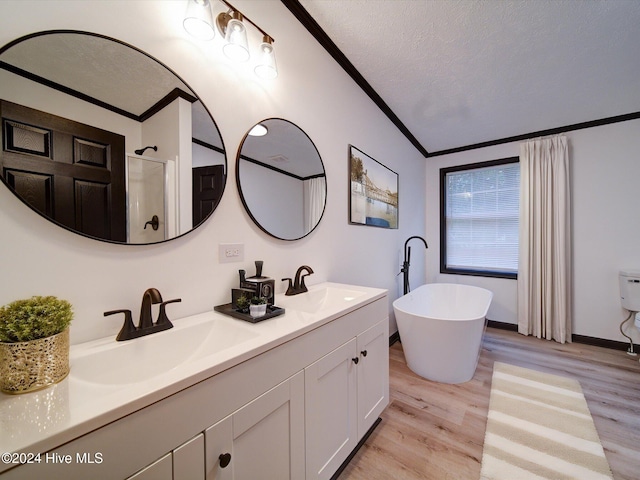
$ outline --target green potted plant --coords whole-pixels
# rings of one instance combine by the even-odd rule
[[[40,389],[64,379],[69,374],[69,326],[73,318],[73,311],[70,302],[51,296],[35,296],[30,298],[12,302],[0,308],[0,388],[3,392],[15,394],[28,392]]]
[[[254,296],[250,301],[250,314],[252,318],[256,318],[264,316],[266,313],[267,304],[266,299],[262,297]]]
[[[241,295],[241,296],[237,298],[235,305],[237,310],[238,310],[242,313],[246,313],[249,311],[250,301],[245,295]]]

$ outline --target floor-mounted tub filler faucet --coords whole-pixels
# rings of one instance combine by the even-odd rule
[[[173,326],[166,313],[166,305],[172,303],[181,302],[181,299],[175,299],[167,301],[163,301],[160,292],[154,288],[150,288],[144,292],[141,306],[139,323],[137,327],[133,324],[131,310],[125,309],[104,312],[104,316],[122,313],[125,315],[124,323],[116,338],[117,341],[129,340],[172,328]],[[159,314],[155,324],[152,318],[152,305],[160,304]]]
[[[410,240],[415,239],[419,239],[424,243],[425,249],[429,249],[427,243],[425,239],[419,236],[410,236],[406,241],[404,247],[404,260],[403,265],[401,271],[403,274],[403,291],[405,295],[410,292],[409,278],[410,260],[411,252],[411,248],[408,244]]]

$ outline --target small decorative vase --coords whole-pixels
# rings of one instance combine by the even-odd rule
[[[11,394],[19,394],[39,390],[64,379],[69,374],[69,328],[62,332],[52,336],[30,341],[10,343],[0,342],[0,388],[3,392]]]
[[[267,304],[253,305],[254,304],[250,305],[250,315],[252,318],[256,318],[264,316],[266,313]]]

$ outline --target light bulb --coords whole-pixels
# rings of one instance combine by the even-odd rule
[[[248,135],[258,137],[266,135],[268,132],[268,128],[261,124],[257,124],[249,131]]]
[[[246,28],[240,19],[234,17],[228,21],[226,28],[225,39],[227,43],[224,45],[223,50],[224,54],[230,59],[237,62],[249,60],[249,51],[247,39]]]
[[[257,65],[254,70],[257,76],[266,79],[271,79],[277,77],[278,74],[274,49],[272,41],[269,37],[265,36],[263,42],[260,46],[260,54]]]
[[[187,12],[183,21],[183,26],[188,33],[199,40],[207,41],[213,39],[215,35],[215,31],[213,27],[213,20],[209,0],[188,0]]]

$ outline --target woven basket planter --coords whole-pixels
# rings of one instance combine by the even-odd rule
[[[69,374],[69,328],[58,334],[45,338],[24,342],[6,343],[0,342],[0,388],[4,393],[15,394],[25,393],[38,390],[61,381]]]

